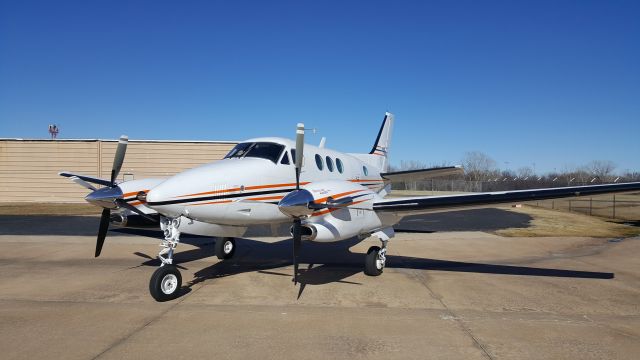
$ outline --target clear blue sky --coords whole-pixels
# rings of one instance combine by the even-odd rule
[[[621,171],[640,168],[640,2],[636,1],[273,1],[2,1],[0,7],[0,137],[46,138],[48,123],[60,124],[62,138],[114,138],[124,133],[135,139],[237,140],[258,136],[294,136],[295,123],[302,121],[320,131],[307,139],[313,143],[326,135],[328,147],[351,152],[369,151],[386,109],[397,115],[391,154],[394,165],[403,160],[459,163],[466,151],[480,150],[511,169],[534,164],[539,172],[579,165],[595,159],[613,160]]]

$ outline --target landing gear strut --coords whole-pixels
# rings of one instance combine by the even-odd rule
[[[221,260],[228,259],[232,258],[235,252],[235,242],[234,238],[230,237],[224,237],[216,239],[215,250],[216,256]]]
[[[160,245],[162,248],[157,256],[161,262],[161,266],[154,272],[150,280],[149,289],[152,296],[156,301],[166,301],[174,299],[179,295],[182,283],[181,274],[175,265],[173,265],[173,257],[174,251],[179,242],[180,232],[178,228],[180,224],[180,218],[171,218],[161,217],[160,225],[165,237]]]

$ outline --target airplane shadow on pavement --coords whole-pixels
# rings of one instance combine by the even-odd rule
[[[184,284],[182,294],[188,293],[193,286],[206,280],[255,271],[268,275],[293,277],[291,272],[276,269],[292,265],[292,240],[288,239],[272,243],[267,243],[249,239],[237,239],[237,250],[233,259],[218,262],[196,272],[194,278]],[[363,270],[365,253],[352,253],[349,249],[358,243],[356,239],[327,244],[304,242],[300,253],[299,298],[307,285],[320,285],[337,282],[358,285],[345,279]],[[498,229],[529,226],[530,216],[498,209],[477,209],[405,217],[395,228],[397,232],[478,231],[494,231]],[[527,267],[511,265],[488,264],[388,255],[387,268],[529,276],[612,279],[613,273]],[[43,235],[86,236],[95,235],[100,218],[92,216],[0,216],[0,235]],[[185,269],[189,262],[214,256],[215,239],[183,234],[181,242],[193,245],[198,248],[174,253],[174,260],[179,268]],[[108,236],[125,236],[133,234],[158,240],[163,237],[159,230],[112,229]],[[160,266],[159,260],[144,253],[133,253],[145,259],[139,266]]]
[[[293,277],[291,271],[284,271],[280,268],[292,266],[292,239],[287,239],[272,243],[268,243],[241,238],[236,240],[237,249],[234,258],[217,262],[194,273],[194,278],[183,285],[183,295],[189,292],[193,286],[206,280],[231,276],[248,272],[257,272],[268,275]],[[362,284],[346,280],[353,275],[362,271],[364,267],[365,253],[354,253],[349,249],[361,241],[355,239],[334,243],[324,243],[303,242],[299,258],[300,267],[298,278],[300,285],[298,296],[299,299],[307,285],[321,285],[336,282],[355,285]],[[526,276],[557,277],[595,279],[614,279],[614,273],[530,267],[512,265],[490,264],[422,258],[407,256],[387,255],[387,268],[458,272]],[[214,256],[213,242],[194,241],[199,248],[176,253],[173,258],[176,264],[184,266],[190,262]],[[139,266],[159,266],[159,261],[145,254],[137,252],[133,254],[148,259]],[[182,241],[190,243],[192,239],[185,239]]]

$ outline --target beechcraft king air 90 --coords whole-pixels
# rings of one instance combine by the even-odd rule
[[[393,226],[405,216],[412,214],[534,200],[639,190],[640,182],[618,184],[402,198],[385,198],[390,188],[390,181],[409,174],[388,172],[388,155],[394,116],[387,112],[371,152],[361,154],[348,154],[324,148],[324,140],[319,147],[304,144],[304,124],[298,124],[295,141],[283,138],[256,138],[239,143],[223,159],[181,172],[167,179],[144,179],[117,183],[116,179],[123,162],[128,140],[123,136],[118,144],[110,180],[63,172],[59,174],[93,191],[84,199],[103,208],[95,254],[99,256],[110,223],[131,227],[160,226],[164,233],[159,254],[161,265],[150,278],[150,293],[157,301],[165,301],[177,297],[182,284],[180,272],[173,262],[173,255],[183,233],[218,237],[215,251],[219,259],[227,259],[233,256],[236,246],[235,238],[245,236],[255,227],[276,229],[280,225],[289,229],[293,239],[294,284],[298,273],[298,254],[302,241],[333,242],[354,238],[364,239],[371,236],[378,238],[382,245],[370,247],[365,257],[364,273],[374,276],[380,275],[385,267],[387,244],[394,235]],[[443,167],[415,171],[408,175],[424,178],[461,173],[460,167]],[[104,186],[98,189],[91,184]]]

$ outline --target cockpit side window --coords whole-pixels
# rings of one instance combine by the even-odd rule
[[[289,165],[290,163],[288,152],[284,152],[284,154],[280,162],[280,164]]]
[[[269,160],[275,163],[277,162],[281,154],[284,149],[284,145],[274,143],[262,142],[257,142],[251,147],[247,151],[245,157],[250,157],[261,158]]]
[[[225,156],[225,160],[227,158],[239,158],[244,156],[249,148],[254,144],[252,143],[239,143]]]
[[[253,157],[266,159],[276,163],[284,149],[284,145],[274,143],[262,142],[257,142],[255,143],[241,143],[237,145],[224,157],[227,158],[234,158]]]

